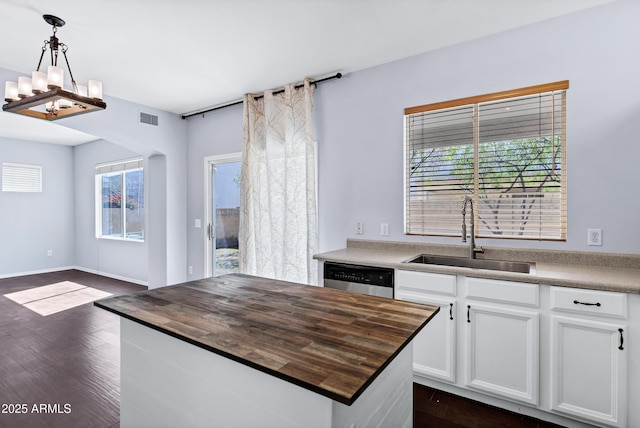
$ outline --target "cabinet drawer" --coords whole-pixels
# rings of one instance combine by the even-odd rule
[[[550,305],[552,310],[575,313],[580,313],[626,319],[627,317],[627,295],[623,293],[560,287],[552,287],[550,289]]]
[[[539,307],[539,288],[538,284],[476,278],[466,278],[467,292],[467,297],[469,298],[502,303],[513,303],[526,306]]]
[[[396,273],[395,283],[398,290],[410,290],[427,292],[455,296],[456,292],[456,275],[439,274],[424,272],[397,270]]]

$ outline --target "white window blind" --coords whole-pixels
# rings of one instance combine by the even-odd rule
[[[42,166],[38,165],[33,165],[2,162],[2,192],[42,192]]]
[[[96,175],[107,174],[109,173],[125,171],[143,168],[143,158],[139,157],[141,158],[136,158],[114,162],[104,163],[96,165]]]
[[[405,144],[406,160],[405,183],[405,233],[420,235],[461,235],[461,209],[465,194],[473,197],[476,208],[475,229],[477,237],[557,240],[566,240],[565,118],[567,81],[412,108],[405,110]]]

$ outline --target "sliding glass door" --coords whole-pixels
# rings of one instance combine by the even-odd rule
[[[207,249],[207,276],[217,276],[237,272],[239,267],[238,246],[240,202],[240,174],[241,162],[239,153],[208,158],[207,168],[208,172],[208,219],[206,231]]]

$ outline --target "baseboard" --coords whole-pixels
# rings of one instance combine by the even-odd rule
[[[77,269],[73,266],[67,266],[65,267],[59,267],[47,269],[31,271],[19,272],[7,274],[0,274],[0,279],[17,277],[31,275],[56,272],[67,270]]]
[[[144,281],[113,274],[108,273],[100,271],[79,266],[75,266],[71,268],[73,269],[102,276],[114,279],[132,283],[143,286],[148,287],[148,281]]]
[[[0,274],[0,279],[18,277],[23,276],[57,272],[68,270],[77,270],[102,276],[135,284],[148,287],[148,282],[122,276],[99,271],[78,266],[65,266],[63,267],[59,267],[47,269],[12,273],[8,274]]]

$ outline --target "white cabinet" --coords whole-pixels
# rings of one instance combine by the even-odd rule
[[[425,376],[445,382],[454,383],[456,379],[456,324],[457,320],[456,279],[455,275],[449,275],[397,270],[395,281],[395,297],[398,299],[441,306],[440,310],[414,339],[413,344],[414,355],[413,365],[415,375]]]
[[[414,369],[415,381],[484,402],[568,426],[581,426],[585,423],[601,426],[640,427],[640,367],[632,356],[640,352],[640,307],[640,295],[442,274],[396,270],[396,298],[440,305],[440,311],[414,340]]]
[[[414,374],[421,377],[442,381],[514,401],[534,405],[538,404],[538,346],[539,340],[538,285],[472,278],[458,277],[451,275],[397,270],[395,282],[395,297],[399,299],[439,305],[441,310],[414,339]]]
[[[627,394],[627,345],[625,341],[627,326],[624,321],[627,316],[626,294],[584,290],[550,287],[551,318],[551,409],[556,412],[607,425],[622,427],[626,426],[627,418],[626,400]]]
[[[465,386],[496,396],[536,406],[539,399],[538,391],[539,371],[539,332],[538,285],[530,284],[472,278],[466,278],[466,324],[464,356],[465,362]]]
[[[538,405],[538,313],[533,311],[508,309],[495,306],[475,304],[467,306],[469,317],[466,344],[466,376],[465,381],[467,386],[493,395],[533,405]]]

